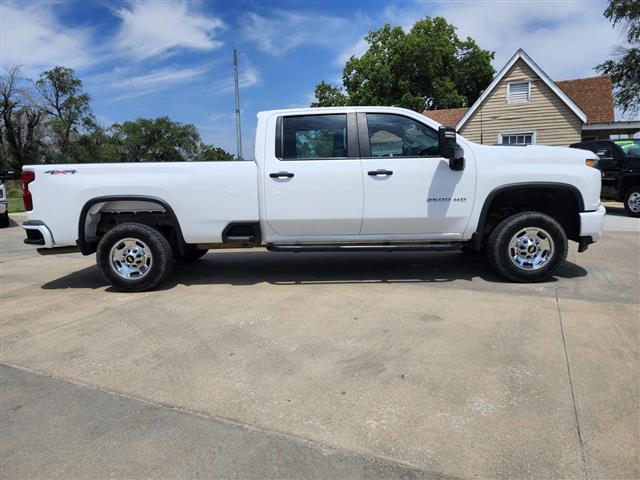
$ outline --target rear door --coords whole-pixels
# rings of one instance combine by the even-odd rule
[[[364,193],[363,235],[402,235],[404,239],[417,238],[426,234],[457,239],[464,232],[471,214],[475,190],[475,161],[467,159],[467,165],[464,171],[454,171],[449,168],[449,162],[438,153],[438,136],[436,130],[425,124],[407,116],[385,113],[358,113],[358,124],[362,162]]]
[[[330,236],[359,234],[362,221],[363,201],[363,189],[357,137],[355,113],[336,113],[334,114],[294,115],[282,116],[277,119],[275,150],[265,154],[265,166],[264,185],[266,218],[269,225],[277,235],[315,238]]]

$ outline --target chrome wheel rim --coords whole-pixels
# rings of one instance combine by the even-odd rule
[[[138,239],[132,238],[124,238],[115,243],[110,252],[111,266],[114,271],[120,276],[126,279],[140,279],[147,275],[153,263],[153,258],[150,249],[145,243]]]
[[[631,211],[635,213],[640,213],[640,192],[635,191],[630,194],[630,195],[627,201],[628,206]]]
[[[521,270],[530,271],[537,270],[542,268],[549,263],[554,254],[554,243],[552,238],[545,230],[535,227],[526,227],[518,231],[511,239],[509,243],[508,250],[509,257],[514,265]]]

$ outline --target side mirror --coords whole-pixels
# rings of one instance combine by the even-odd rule
[[[464,151],[456,142],[456,131],[454,128],[446,126],[440,126],[438,131],[439,151],[441,155],[449,160],[449,165],[451,170],[458,171],[464,170],[465,166]]]

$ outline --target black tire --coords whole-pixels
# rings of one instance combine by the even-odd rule
[[[640,198],[640,185],[635,185],[628,189],[624,196],[624,207],[627,214],[632,217],[640,217]],[[633,210],[630,202],[634,204]]]
[[[183,255],[177,252],[174,252],[174,257],[177,262],[184,263],[191,263],[196,261],[206,254],[208,251],[208,249],[203,249],[191,248],[187,248]]]
[[[1,215],[0,216],[0,228],[5,228],[9,226],[10,224],[10,220],[8,211],[5,211],[5,213]]]
[[[165,279],[170,272],[173,264],[173,254],[172,249],[168,241],[160,232],[149,226],[137,223],[124,223],[113,228],[106,233],[99,242],[96,255],[98,267],[103,275],[112,285],[120,290],[128,292],[138,292],[152,289]],[[148,248],[150,255],[143,257],[150,262],[144,273],[136,277],[126,278],[117,271],[111,257],[112,249],[120,243],[124,246],[124,239],[133,239],[139,242],[138,244]]]
[[[481,255],[484,253],[484,249],[482,247],[480,250],[476,250],[467,245],[463,245],[460,249],[460,251],[466,255],[467,255],[472,257]]]
[[[487,244],[487,251],[489,262],[496,271],[509,280],[516,282],[540,282],[548,280],[555,274],[566,258],[568,250],[568,243],[567,236],[562,226],[554,219],[548,215],[538,212],[529,211],[513,215],[504,220],[494,228],[489,237]],[[540,229],[547,233],[552,243],[552,248],[546,250],[544,246],[548,241],[545,235],[530,237],[534,243],[540,241],[542,245],[541,252],[551,252],[539,267],[534,269],[532,264],[527,264],[528,259],[518,255],[518,260],[526,260],[521,266],[517,266],[516,261],[511,258],[513,253],[519,253],[515,248],[512,253],[509,245],[518,232],[526,228]],[[519,250],[526,255],[533,253],[529,250]],[[531,244],[534,250],[539,248]]]

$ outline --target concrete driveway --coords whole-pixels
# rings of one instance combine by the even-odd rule
[[[614,213],[606,218],[606,238],[580,255],[573,244],[569,259],[554,282],[532,285],[507,284],[489,270],[483,259],[458,253],[280,254],[256,250],[210,253],[194,265],[177,267],[171,279],[158,291],[135,294],[118,293],[107,286],[95,267],[95,258],[75,254],[41,257],[23,244],[19,226],[2,230],[0,359],[2,363],[0,469],[3,478],[143,477],[328,478],[344,477],[425,478],[639,478],[639,428],[640,221]]]

